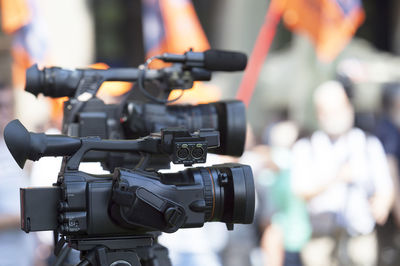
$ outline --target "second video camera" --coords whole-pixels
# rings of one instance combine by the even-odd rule
[[[194,131],[203,128],[209,128],[219,131],[221,142],[219,147],[210,150],[210,152],[224,155],[239,156],[243,153],[246,133],[245,105],[240,101],[235,100],[196,105],[168,105],[168,96],[173,89],[179,89],[183,90],[191,88],[196,80],[211,80],[211,71],[235,71],[244,69],[248,59],[243,53],[211,50],[201,53],[190,51],[182,55],[166,54],[155,57],[161,60],[174,63],[172,66],[156,70],[143,68],[113,68],[105,70],[89,69],[68,70],[57,67],[40,69],[35,65],[27,70],[26,91],[36,95],[40,93],[53,98],[67,96],[71,98],[64,103],[63,133],[70,136],[82,137],[89,136],[98,136],[105,139],[131,139],[146,136],[154,132],[159,132],[162,128],[175,127],[182,127],[190,131]],[[135,167],[141,157],[139,153],[132,153],[128,154],[103,152],[90,152],[85,156],[84,161],[101,161],[104,168],[111,170],[118,166],[123,166],[129,168]],[[95,95],[103,81],[138,81],[119,104],[106,104]],[[169,163],[153,155],[149,168],[156,169],[166,168]],[[147,97],[140,88],[142,83],[155,97]]]

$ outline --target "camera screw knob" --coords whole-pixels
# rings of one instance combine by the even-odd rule
[[[61,212],[66,211],[68,210],[68,206],[67,202],[59,202],[58,206],[58,210]]]
[[[58,221],[59,223],[63,223],[67,221],[66,215],[64,214],[60,214],[58,217]]]
[[[164,217],[167,223],[174,228],[178,229],[179,228],[183,225],[185,216],[184,214],[179,208],[175,207],[171,207],[164,211]]]
[[[228,185],[229,181],[228,180],[228,174],[226,173],[219,173],[218,176],[218,181],[220,185],[220,186],[224,186]]]

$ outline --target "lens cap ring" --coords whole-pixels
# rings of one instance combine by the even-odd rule
[[[254,184],[253,175],[250,166],[246,165],[240,165],[240,167],[231,167],[234,195],[233,213],[232,222],[237,223],[249,224],[253,222],[254,217],[255,201],[255,188]]]

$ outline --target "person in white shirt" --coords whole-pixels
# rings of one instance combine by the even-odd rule
[[[307,200],[313,232],[313,236],[311,240],[303,251],[303,259],[306,265],[375,265],[377,254],[376,237],[374,231],[375,223],[383,224],[386,220],[393,201],[393,186],[383,148],[378,139],[365,133],[360,129],[354,127],[354,110],[348,97],[342,85],[335,81],[329,81],[317,88],[314,94],[314,102],[320,129],[312,134],[309,139],[300,139],[293,148],[293,155],[292,186],[296,194]]]

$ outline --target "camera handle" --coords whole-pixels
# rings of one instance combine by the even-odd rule
[[[167,129],[163,129],[159,135],[153,135],[134,140],[103,140],[98,137],[90,137],[80,138],[81,146],[75,145],[71,156],[67,158],[64,171],[77,171],[85,153],[91,150],[121,152],[138,152],[152,154],[165,153],[163,154],[172,155],[172,161],[175,163],[181,163],[187,165],[191,165],[195,163],[205,163],[208,148],[214,148],[219,146],[219,132],[208,129],[201,130],[194,134],[190,134],[187,130],[180,128],[171,128]],[[179,151],[186,151],[185,157],[180,156]],[[146,158],[139,164],[144,164],[148,158]],[[71,141],[67,136],[63,141]]]
[[[98,137],[87,137],[81,139],[81,146],[71,157],[67,158],[65,166],[65,171],[77,171],[85,153],[91,150],[123,152],[130,152],[139,151],[149,153],[155,153],[160,152],[159,146],[160,140],[156,138],[146,137],[141,139],[135,140],[126,141],[116,140],[109,140],[105,141]]]

